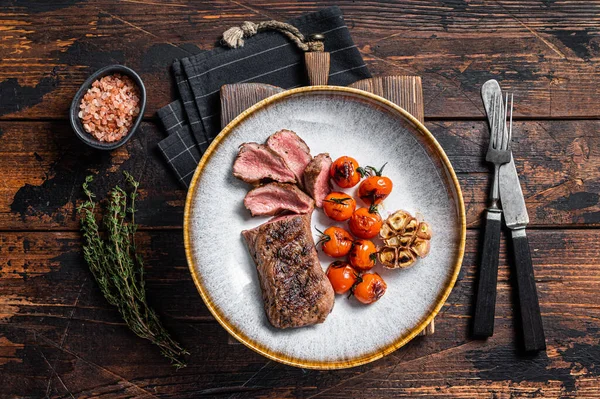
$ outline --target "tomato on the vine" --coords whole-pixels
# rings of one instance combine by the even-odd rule
[[[343,294],[349,291],[355,283],[359,274],[347,263],[342,261],[335,261],[329,265],[327,272],[327,276],[336,294]]]
[[[356,299],[365,304],[370,304],[380,299],[385,293],[387,288],[386,284],[379,274],[375,273],[363,274],[359,279],[359,281],[354,287],[352,292]]]
[[[345,230],[339,227],[328,227],[324,232],[320,232],[321,236],[318,243],[321,243],[323,251],[328,255],[332,257],[342,257],[348,254],[348,253],[352,247],[353,237]]]
[[[375,266],[377,261],[377,257],[378,249],[372,241],[361,239],[359,239],[354,241],[352,248],[349,253],[349,261],[352,266],[356,269],[360,271],[365,271],[369,270]]]
[[[356,201],[352,197],[347,194],[339,192],[333,192],[326,196],[323,202],[323,209],[325,214],[332,219],[338,221],[344,221],[350,218],[355,210],[356,206]]]
[[[358,192],[359,197],[368,205],[379,204],[389,196],[393,188],[393,184],[390,178],[382,175],[383,170],[387,163],[378,170],[370,166],[365,167],[370,175],[364,180],[360,184]]]
[[[337,185],[342,188],[347,188],[354,187],[364,175],[364,170],[360,168],[358,163],[354,158],[347,156],[342,156],[333,162],[330,168],[330,176]]]
[[[378,235],[383,223],[382,219],[374,205],[368,208],[358,208],[353,214],[349,221],[349,228],[352,233],[359,238],[368,239],[372,238]]]

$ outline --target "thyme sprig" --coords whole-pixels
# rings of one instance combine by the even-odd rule
[[[169,359],[176,368],[186,367],[182,357],[189,353],[173,340],[161,323],[156,313],[147,303],[145,285],[143,260],[136,250],[135,235],[137,228],[135,221],[135,202],[138,195],[137,191],[139,184],[129,173],[124,172],[126,180],[132,188],[129,194],[117,185],[110,191],[105,214],[102,222],[104,234],[100,233],[100,228],[96,220],[97,204],[94,194],[89,187],[93,180],[93,176],[88,176],[83,184],[83,191],[88,199],[78,207],[84,244],[83,249],[84,257],[103,294],[109,303],[117,307],[123,319],[132,331],[140,337],[147,339],[159,347],[162,355]]]

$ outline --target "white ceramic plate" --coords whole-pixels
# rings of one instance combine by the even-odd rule
[[[434,318],[452,289],[461,265],[465,238],[465,212],[458,182],[446,155],[427,129],[402,109],[382,98],[360,90],[327,86],[318,86],[290,90],[264,100],[243,113],[224,129],[207,150],[196,171],[187,197],[184,226],[185,246],[191,273],[201,296],[216,319],[241,342],[269,358],[299,367],[325,369],[351,367],[372,361],[400,347],[414,337]],[[258,226],[269,218],[252,218],[243,205],[243,199],[250,187],[232,176],[232,165],[240,144],[251,141],[262,143],[273,133],[283,128],[293,130],[307,142],[313,155],[327,151],[333,159],[343,155],[353,156],[362,165],[380,166],[387,161],[385,174],[393,180],[394,189],[381,212],[383,217],[398,209],[404,209],[428,222],[433,232],[430,255],[407,270],[385,270],[379,264],[374,270],[384,278],[388,287],[386,294],[375,304],[366,306],[344,296],[336,296],[334,309],[323,324],[296,329],[280,330],[271,326],[265,315],[256,269],[241,235],[242,230]],[[322,230],[333,223],[320,211],[313,213],[313,224]],[[321,254],[323,269],[333,260]]]

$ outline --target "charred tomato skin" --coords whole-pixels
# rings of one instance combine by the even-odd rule
[[[336,159],[332,164],[330,168],[330,177],[335,183],[337,185],[342,188],[348,188],[353,187],[361,181],[362,172],[357,161],[353,158],[348,156],[343,156]]]
[[[366,271],[372,269],[376,265],[377,259],[377,255],[378,249],[372,241],[363,239],[355,240],[350,251],[349,256],[349,261],[352,266],[356,269],[360,271]]]
[[[329,256],[334,257],[342,257],[347,255],[352,248],[353,238],[347,231],[339,227],[333,226],[328,228],[322,233],[320,241],[322,245],[323,252]]]
[[[349,221],[349,230],[356,236],[363,239],[370,239],[378,235],[383,224],[383,220],[374,207],[368,208],[363,207],[355,210]]]
[[[327,276],[336,294],[345,294],[351,289],[356,282],[358,275],[357,271],[352,268],[347,262],[341,261],[335,261],[329,265],[327,272]]]
[[[353,296],[359,301],[364,304],[372,304],[381,298],[385,293],[387,289],[387,285],[378,273],[366,273],[361,276],[359,282],[353,287]]]
[[[358,192],[358,196],[368,205],[379,204],[387,198],[393,189],[393,184],[390,178],[383,176],[370,176],[361,182]]]
[[[338,221],[346,221],[351,217],[356,208],[356,202],[350,195],[339,192],[333,192],[328,194],[323,202],[323,210],[326,215],[333,220]]]

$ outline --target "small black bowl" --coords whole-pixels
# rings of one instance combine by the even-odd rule
[[[139,126],[144,114],[146,103],[146,91],[142,80],[136,72],[129,68],[122,65],[112,65],[103,68],[95,72],[85,81],[77,92],[71,104],[69,112],[69,116],[72,128],[80,139],[88,145],[94,148],[104,150],[113,150],[125,144],[133,135]],[[85,131],[81,120],[78,115],[80,108],[81,100],[93,83],[95,81],[105,76],[114,74],[118,73],[129,76],[137,86],[140,94],[140,112],[127,134],[121,140],[114,142],[101,142]]]

